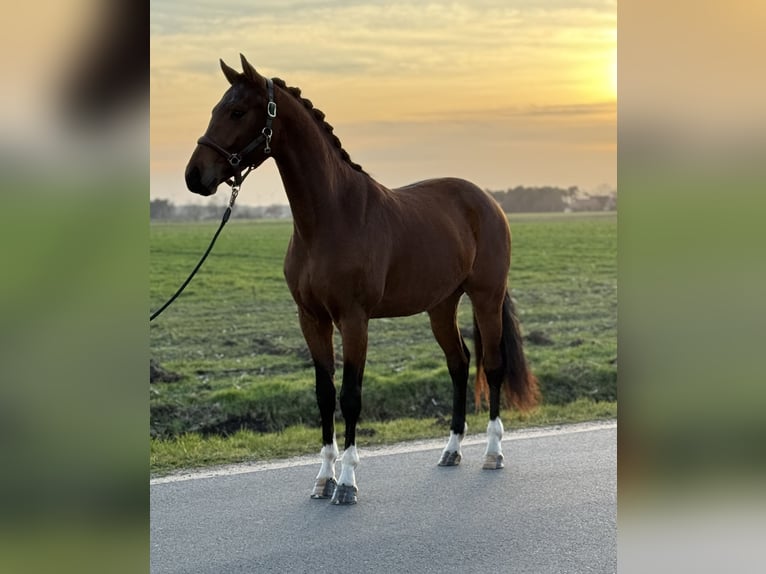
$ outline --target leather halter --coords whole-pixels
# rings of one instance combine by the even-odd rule
[[[274,86],[271,78],[266,78],[268,97],[266,120],[266,125],[261,131],[260,135],[254,139],[240,151],[235,153],[231,153],[217,143],[208,136],[204,135],[198,139],[197,144],[209,147],[217,152],[225,158],[231,166],[235,168],[235,173],[233,183],[229,180],[225,182],[231,186],[235,185],[239,186],[247,174],[253,168],[252,163],[245,165],[240,169],[241,164],[244,157],[252,152],[264,143],[264,154],[271,154],[270,142],[272,137],[272,124],[277,115],[277,107],[274,98]],[[248,169],[244,176],[241,174],[244,168]]]

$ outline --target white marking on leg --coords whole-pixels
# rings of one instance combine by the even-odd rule
[[[443,451],[444,452],[461,452],[460,445],[467,432],[467,422],[464,425],[463,433],[457,434],[451,430],[448,442]]]
[[[335,478],[335,462],[339,456],[339,452],[335,438],[335,436],[331,445],[324,445],[320,452],[321,462],[321,466],[318,475],[316,476],[316,480]]]
[[[358,465],[360,460],[357,451],[356,446],[353,445],[346,449],[341,459],[341,473],[337,484],[352,486],[356,487],[355,473],[355,469]]]
[[[502,455],[501,442],[504,430],[502,423],[499,417],[489,421],[487,428],[487,446],[485,451],[485,455]]]

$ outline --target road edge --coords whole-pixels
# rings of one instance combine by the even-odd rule
[[[231,464],[190,471],[180,471],[167,475],[150,479],[150,486],[179,482],[243,474],[301,466],[319,464],[318,454],[314,454],[275,460]],[[507,431],[503,438],[504,442],[612,429],[617,428],[617,419],[602,420],[519,429]],[[406,453],[443,449],[445,444],[446,438],[410,441],[387,445],[372,446],[359,449],[361,456],[368,458],[378,456],[400,455]],[[480,444],[487,440],[485,433],[477,433],[466,436],[462,443],[465,446]]]

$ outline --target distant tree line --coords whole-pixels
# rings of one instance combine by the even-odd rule
[[[565,188],[547,186],[541,187],[528,187],[518,186],[504,191],[487,190],[501,206],[506,213],[551,212],[586,211],[612,211],[617,209],[617,190],[599,190],[599,194],[587,194],[583,192],[576,186]]]
[[[202,205],[194,204],[174,205],[171,201],[164,199],[150,200],[150,219],[164,221],[193,221],[220,220],[225,210],[225,205],[215,204]],[[251,206],[237,204],[232,212],[231,219],[284,219],[292,217],[289,205]]]
[[[590,211],[613,211],[617,209],[617,191],[601,187],[596,194],[583,193],[577,186],[562,188],[549,186],[537,187],[519,186],[505,190],[487,190],[507,213]],[[198,221],[220,219],[225,209],[221,204],[212,204],[205,205],[189,204],[177,206],[165,199],[156,199],[150,201],[150,219],[158,220]],[[237,205],[232,213],[232,218],[243,219],[284,219],[292,217],[289,205],[276,205],[254,207],[245,205]]]

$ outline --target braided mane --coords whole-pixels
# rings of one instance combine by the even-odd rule
[[[325,114],[319,109],[314,107],[312,102],[308,99],[301,97],[301,92],[300,88],[294,87],[288,87],[282,78],[272,78],[274,84],[284,89],[299,101],[311,114],[329,135],[334,146],[339,149],[341,158],[354,169],[363,173],[366,173],[360,165],[352,161],[348,153],[343,147],[339,139],[333,132],[334,127],[325,121]]]

